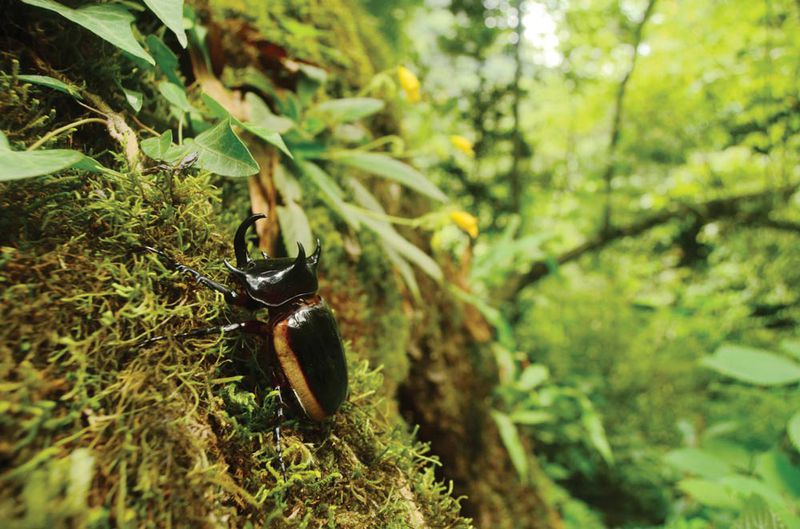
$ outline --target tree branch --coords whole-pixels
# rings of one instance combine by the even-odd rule
[[[800,184],[795,184],[783,188],[719,199],[715,199],[699,204],[676,203],[662,211],[643,218],[626,226],[610,229],[562,253],[555,258],[533,262],[527,272],[511,279],[502,291],[501,298],[506,299],[512,298],[522,289],[540,280],[548,274],[552,263],[563,265],[575,260],[588,253],[601,250],[611,243],[624,238],[642,235],[651,229],[677,219],[692,218],[703,225],[722,219],[736,219],[758,226],[780,230],[800,233],[800,223],[769,219],[769,213],[777,202],[785,202],[796,192]]]
[[[633,48],[631,60],[629,67],[621,81],[616,94],[612,126],[607,153],[607,160],[603,175],[603,179],[605,183],[605,205],[602,230],[604,234],[611,230],[611,187],[616,165],[617,148],[619,142],[624,106],[624,100],[628,84],[636,66],[639,53],[639,49],[643,36],[643,30],[655,7],[656,0],[649,0],[641,20],[635,28],[632,43]]]

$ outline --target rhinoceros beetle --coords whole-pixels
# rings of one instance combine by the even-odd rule
[[[161,251],[151,247],[144,248],[161,256],[173,269],[192,275],[197,282],[222,294],[228,304],[240,306],[250,310],[267,309],[268,321],[253,320],[194,330],[176,335],[177,339],[209,335],[217,333],[242,332],[254,334],[266,339],[267,344],[261,356],[272,367],[273,385],[279,396],[278,421],[274,432],[281,468],[286,474],[281,452],[280,425],[283,418],[283,389],[291,393],[307,416],[316,421],[321,421],[335,413],[347,397],[348,387],[348,376],[344,350],[337,323],[331,310],[318,294],[317,268],[321,257],[321,246],[318,240],[316,251],[307,258],[303,246],[298,241],[298,254],[296,258],[270,258],[264,253],[262,259],[252,260],[247,250],[245,237],[249,227],[266,216],[259,214],[248,217],[238,228],[234,237],[235,266],[225,260],[225,264],[237,284],[234,290],[210,279],[190,267],[177,263]],[[154,336],[139,345],[144,346],[165,339],[167,336]]]

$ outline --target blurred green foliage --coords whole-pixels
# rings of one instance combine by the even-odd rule
[[[446,193],[477,214],[482,233],[473,248],[469,287],[476,305],[497,330],[501,384],[496,391],[497,424],[522,476],[532,471],[518,454],[524,448],[556,484],[553,500],[561,507],[567,527],[751,527],[754,518],[747,514],[751,492],[792,528],[798,514],[790,489],[780,488],[785,502],[779,505],[754,484],[769,481],[757,463],[737,465],[725,490],[725,507],[697,496],[697,451],[675,471],[675,455],[701,449],[704,456],[770,462],[773,474],[794,474],[800,459],[786,426],[800,407],[794,371],[778,363],[771,374],[788,379],[782,384],[758,388],[708,370],[709,358],[724,342],[771,349],[785,339],[797,339],[800,314],[800,3],[658,0],[643,23],[649,2],[458,0],[428,3],[405,17],[423,101],[402,118],[411,146]],[[464,154],[448,140],[452,134],[473,141],[475,157]],[[442,240],[440,249],[456,260],[464,256],[465,245]],[[654,219],[650,226],[625,237],[626,228]],[[522,178],[521,196],[513,196],[514,178]],[[599,431],[614,459],[604,456]],[[515,84],[515,68],[521,67],[521,81]]]

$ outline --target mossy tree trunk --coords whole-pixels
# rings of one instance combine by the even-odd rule
[[[341,412],[321,425],[293,419],[285,425],[285,457],[290,466],[286,480],[279,474],[272,438],[276,404],[259,352],[264,345],[255,340],[207,338],[181,343],[169,341],[142,350],[135,344],[154,332],[172,334],[248,316],[225,308],[219,296],[166,269],[157,258],[137,251],[143,244],[154,245],[216,278],[226,277],[220,260],[231,255],[231,232],[251,207],[247,184],[199,172],[143,175],[132,163],[138,157],[125,137],[95,123],[53,139],[46,147],[74,147],[121,171],[119,177],[73,171],[0,185],[0,316],[3,322],[0,340],[0,525],[4,527],[156,526],[247,527],[468,527],[455,496],[464,494],[464,513],[482,527],[558,527],[558,522],[534,486],[518,483],[489,415],[489,396],[497,376],[488,349],[473,342],[458,303],[430,284],[426,302],[411,303],[377,242],[363,235],[354,253],[352,236],[311,191],[304,196],[306,213],[325,247],[321,292],[337,313],[349,349],[351,396]],[[137,118],[128,112],[120,86],[132,87],[157,100],[153,73],[135,68],[116,49],[60,17],[14,2],[0,1],[3,57],[0,128],[19,151],[51,131],[90,113],[71,96],[19,81],[15,71],[55,76],[82,87],[88,104],[115,112],[118,130],[149,135],[141,120],[167,128],[168,108],[154,104]],[[233,0],[194,6],[215,33],[216,56],[239,68],[252,65],[242,35],[272,43],[332,71],[331,91],[352,93],[387,65],[384,47],[355,3],[300,1],[268,3]],[[291,18],[322,31],[314,41],[286,37],[280,17]],[[429,459],[432,454],[444,463],[436,475]],[[419,440],[410,435],[409,424],[420,424]],[[375,127],[393,128],[390,115]],[[456,482],[451,495],[441,479]],[[236,13],[250,13],[248,24]],[[187,59],[182,72],[191,77]]]

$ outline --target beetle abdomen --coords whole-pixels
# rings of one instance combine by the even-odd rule
[[[274,324],[273,341],[277,359],[300,404],[308,416],[316,420],[322,420],[336,411],[347,396],[348,382],[347,369],[344,352],[337,324],[330,309],[319,297],[310,303],[295,309],[287,317]]]

